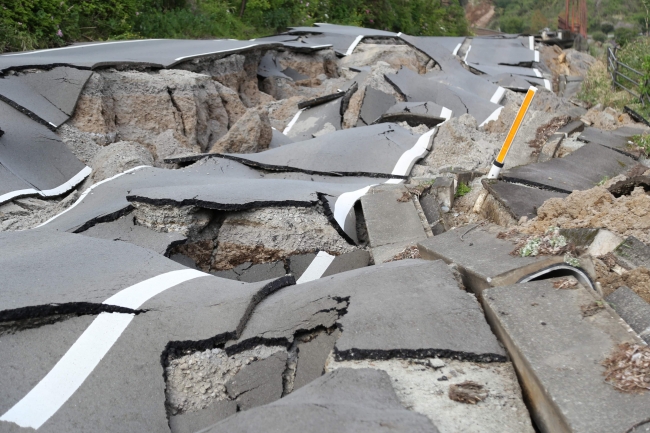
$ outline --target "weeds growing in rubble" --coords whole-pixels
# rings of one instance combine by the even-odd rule
[[[471,191],[471,187],[467,184],[460,182],[458,185],[455,195],[456,198],[462,197],[467,194]]]
[[[606,369],[604,373],[606,381],[620,391],[625,392],[637,392],[650,390],[650,347],[627,343],[618,346],[614,351],[603,363]]]
[[[632,142],[639,147],[644,151],[646,156],[650,155],[650,134],[643,134],[641,135],[636,135],[632,137]]]

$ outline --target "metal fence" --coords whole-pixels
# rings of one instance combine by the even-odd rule
[[[650,103],[650,96],[641,90],[644,85],[645,74],[619,61],[616,56],[616,50],[609,47],[607,49],[607,68],[612,80],[612,85],[623,89],[640,100],[641,103],[644,107],[646,102]]]

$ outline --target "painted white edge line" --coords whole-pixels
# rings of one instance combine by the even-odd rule
[[[345,226],[345,222],[348,214],[356,202],[361,197],[367,193],[371,187],[377,184],[373,184],[357,190],[344,193],[338,197],[334,205],[334,218],[338,224],[343,229]]]
[[[54,196],[59,195],[71,189],[86,178],[93,170],[87,166],[78,173],[66,182],[58,187],[48,190],[42,190],[38,193],[43,196]]]
[[[28,189],[18,190],[13,191],[0,195],[0,204],[1,204],[14,198],[14,197],[27,195],[30,194],[38,194],[38,190],[31,188]]]
[[[534,50],[534,38],[533,36],[529,36],[529,46],[530,50]]]
[[[534,74],[535,72],[536,77],[541,78],[542,76],[541,72],[538,69],[534,68],[533,67]]]
[[[505,88],[499,86],[490,100],[490,102],[491,102],[495,104],[499,104],[501,101],[503,97],[505,92]]]
[[[65,354],[39,383],[24,397],[3,415],[0,420],[14,423],[25,428],[38,429],[53,415],[57,412],[85,381],[134,318],[134,314],[122,313],[101,313],[82,334]],[[185,269],[165,273],[123,289],[103,303],[136,309],[153,296],[179,284],[208,274],[192,269]]]
[[[471,44],[468,48],[467,52],[466,52],[464,57],[463,62],[467,64],[467,58],[470,51],[472,47]]]
[[[445,121],[449,120],[452,117],[453,111],[445,107],[442,107],[441,114],[440,116],[445,119]]]
[[[399,37],[401,37],[402,33],[403,32],[398,32],[396,36]]]
[[[0,204],[19,196],[37,194],[43,197],[47,197],[60,195],[71,189],[86,178],[92,171],[91,167],[86,166],[81,171],[64,183],[52,189],[39,191],[33,188],[14,191],[0,195]]]
[[[540,62],[540,52],[537,50],[535,50],[534,53],[534,61],[538,63]]]
[[[74,208],[93,190],[97,187],[105,183],[113,180],[121,176],[140,169],[150,167],[146,165],[135,167],[124,172],[103,180],[91,186],[82,193],[75,203],[60,213],[56,215],[39,225],[34,228],[38,228],[43,226]]]
[[[174,61],[176,62],[184,59],[197,57],[210,55],[215,54],[231,52],[236,51],[240,51],[248,48],[257,46],[259,44],[250,44],[252,45],[248,45],[241,47],[235,48],[227,50],[219,50],[211,52],[201,53],[184,56],[175,59]]]
[[[455,48],[452,53],[453,55],[457,55],[457,54],[460,49],[462,45],[462,43],[459,43]]]
[[[331,255],[324,251],[320,251],[313,260],[308,267],[301,276],[296,282],[296,284],[302,284],[311,281],[319,279],[325,272],[335,258],[335,256]]]
[[[364,35],[358,35],[348,49],[345,54],[347,56],[351,54],[362,39],[363,39]]]
[[[434,128],[420,136],[413,147],[403,153],[397,162],[391,174],[394,175],[403,176],[407,175],[412,164],[419,158],[425,155],[428,149],[431,138],[437,131],[437,127]]]
[[[285,135],[288,134],[288,133],[297,121],[300,115],[304,110],[304,109],[305,108],[301,109],[297,112],[289,123],[285,128],[282,133]]]
[[[546,89],[551,90],[552,90],[552,88],[549,80],[548,79],[544,79],[544,84],[546,88]]]
[[[500,113],[504,107],[499,107],[486,119],[478,126],[480,127],[484,126],[484,125],[493,120],[499,119],[498,118]]]
[[[102,45],[123,44],[127,43],[140,42],[147,42],[165,40],[163,39],[139,39],[141,40],[118,41],[92,44],[73,46],[41,50],[37,50],[28,52],[11,54],[4,54],[0,57],[20,56],[24,55],[41,54],[47,52],[65,50],[71,49],[88,48],[95,48]]]

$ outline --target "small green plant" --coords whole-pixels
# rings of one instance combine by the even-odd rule
[[[462,197],[471,191],[471,187],[463,182],[459,182],[455,195],[456,198]]]
[[[521,257],[538,256],[541,243],[541,238],[534,237],[528,240],[524,246],[520,249],[520,253]]]
[[[575,267],[580,267],[580,262],[577,258],[573,257],[570,253],[566,253],[564,256],[564,262],[569,265]]]
[[[603,186],[610,178],[609,176],[605,175],[597,184],[596,182],[596,186]]]
[[[592,34],[592,37],[595,41],[603,43],[607,38],[606,34],[602,32],[597,31]]]
[[[643,150],[646,156],[650,155],[650,134],[642,134],[640,135],[636,135],[632,137],[632,142],[637,146]]]

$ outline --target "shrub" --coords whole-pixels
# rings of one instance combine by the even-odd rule
[[[505,16],[499,19],[501,31],[507,33],[514,33],[512,34],[521,33],[524,31],[524,21],[520,18],[513,16]]]
[[[592,35],[592,37],[595,41],[603,43],[607,38],[607,36],[602,32],[594,32]]]
[[[600,25],[600,30],[606,35],[614,31],[614,27],[612,23],[608,22],[602,22]]]
[[[615,30],[615,36],[616,42],[622,46],[625,46],[629,42],[634,39],[638,36],[638,31],[625,27],[621,27]]]

